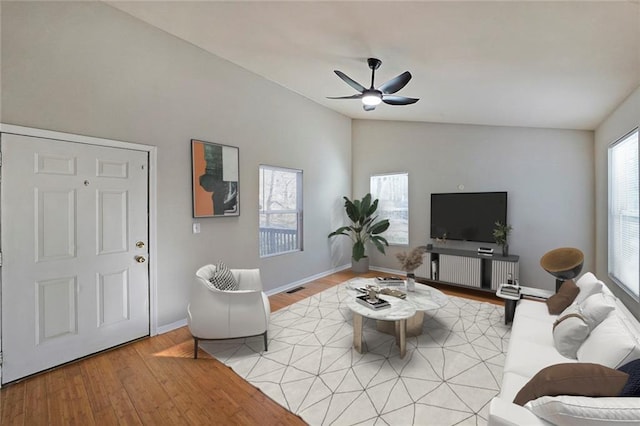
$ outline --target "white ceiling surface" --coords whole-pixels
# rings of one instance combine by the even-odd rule
[[[401,1],[367,2],[223,2],[157,1],[107,2],[112,6],[331,109],[354,118],[594,130],[640,83],[640,3],[636,0],[590,2],[454,2],[407,2]],[[325,97],[352,95],[356,92],[333,73],[336,68],[368,88],[371,79],[366,57],[379,57],[383,63],[376,76],[376,87],[408,69],[414,77],[397,95],[421,98],[417,104],[406,106],[379,105],[375,111],[365,113],[359,100],[330,100]]]

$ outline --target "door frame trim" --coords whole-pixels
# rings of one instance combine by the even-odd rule
[[[149,318],[150,336],[158,335],[157,312],[157,264],[155,260],[157,256],[157,147],[148,145],[67,133],[7,124],[0,123],[0,133],[3,133],[57,140],[64,142],[74,142],[86,144],[147,152],[149,160],[148,204],[149,246]],[[0,343],[2,337],[0,327]]]

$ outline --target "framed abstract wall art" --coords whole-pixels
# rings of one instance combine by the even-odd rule
[[[193,218],[210,217],[239,216],[239,148],[231,146],[192,139],[192,178],[193,200]]]

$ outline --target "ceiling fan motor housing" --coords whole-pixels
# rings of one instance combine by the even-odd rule
[[[377,70],[380,66],[382,61],[376,58],[368,58],[367,63],[368,61],[369,68],[373,70]]]

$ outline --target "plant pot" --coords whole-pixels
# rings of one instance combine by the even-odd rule
[[[369,271],[369,259],[368,257],[364,257],[357,261],[352,258],[352,271],[356,273],[365,273]]]
[[[502,244],[502,256],[507,257],[505,256],[509,256],[509,246],[508,244],[504,244],[503,246]]]

